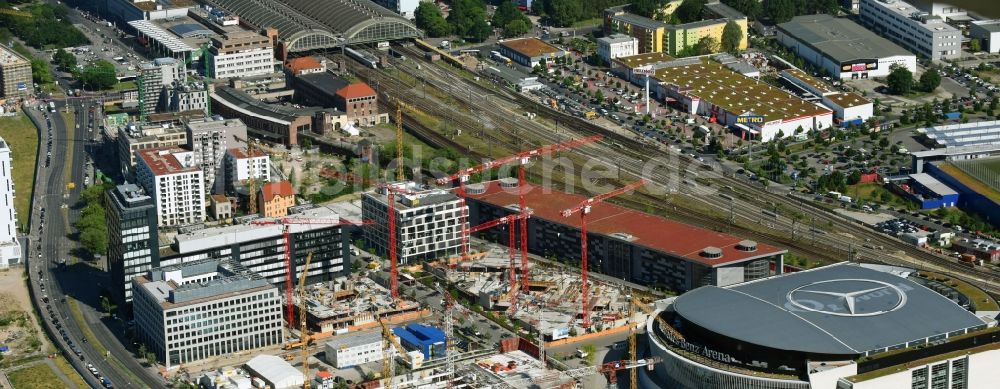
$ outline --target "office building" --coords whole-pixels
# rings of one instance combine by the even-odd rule
[[[1000,334],[996,327],[997,303],[991,296],[962,280],[959,287],[941,287],[948,276],[897,267],[841,263],[728,287],[706,286],[656,303],[656,311],[645,323],[651,357],[662,359],[654,370],[640,373],[639,388],[769,389],[834,389],[993,388],[1000,379]]]
[[[990,53],[996,53],[1000,52],[1000,20],[986,20],[984,21],[973,21],[969,26],[969,36],[974,39],[979,39],[981,50]]]
[[[252,157],[247,155],[246,150],[239,148],[231,148],[226,151],[225,157],[225,187],[227,192],[235,191],[237,187],[241,187],[251,176],[260,182],[265,182],[270,181],[270,163],[269,156],[261,151],[255,149]]]
[[[860,0],[860,21],[867,27],[919,56],[933,60],[961,58],[961,51],[962,34],[959,29],[950,25],[938,16],[922,11],[910,4],[900,0]]]
[[[912,72],[916,71],[916,56],[884,38],[879,36],[846,18],[839,18],[826,14],[799,16],[777,26],[777,40],[792,52],[818,68],[824,70],[828,76],[839,79],[852,79],[888,76],[892,65],[899,64]]]
[[[399,264],[403,264],[455,255],[460,252],[462,241],[463,206],[460,198],[449,191],[437,189],[424,190],[413,182],[392,184],[394,188],[408,192],[394,194],[394,207],[396,214],[397,243],[396,252]],[[364,229],[366,246],[375,249],[377,255],[386,256],[389,248],[387,193],[385,189],[364,193],[362,200],[362,216],[364,220],[372,220],[374,224]]]
[[[14,205],[15,190],[12,175],[12,153],[9,145],[4,139],[0,137],[0,202],[0,249],[0,268],[4,268],[21,263],[23,258],[20,244],[17,238],[17,212]],[[25,161],[25,167],[32,167],[31,162]]]
[[[5,98],[9,98],[24,97],[32,93],[33,89],[32,71],[30,61],[14,51],[5,44],[0,46],[0,89],[0,97]]]
[[[156,208],[152,198],[139,186],[129,183],[117,186],[106,193],[108,237],[109,243],[107,257],[107,263],[112,282],[111,288],[113,301],[122,307],[127,306],[132,300],[132,279],[154,268],[159,267],[159,247]]]
[[[223,356],[281,344],[283,340],[283,327],[281,295],[277,287],[240,265],[230,261],[206,260],[182,265],[157,268],[133,280],[133,310],[137,337],[169,368],[215,357]]]
[[[597,39],[597,49],[598,55],[608,63],[613,59],[621,57],[633,56],[639,54],[638,49],[638,40],[631,36],[623,34],[613,34],[611,35]]]
[[[274,72],[274,48],[270,39],[266,36],[251,31],[241,30],[234,30],[226,33],[220,37],[212,37],[209,49],[209,65],[210,77],[217,79],[225,79],[235,77],[252,77],[270,74]]]
[[[288,209],[295,205],[295,192],[290,181],[285,180],[274,182],[267,182],[260,186],[260,192],[257,198],[258,202],[258,212],[264,217],[282,217],[288,215]]]
[[[130,123],[119,128],[116,138],[120,172],[126,177],[133,177],[139,150],[179,146],[188,144],[185,128],[168,123],[158,125]]]
[[[283,284],[287,274],[284,235],[284,226],[280,224],[262,225],[237,224],[228,226],[183,230],[167,242],[161,242],[160,255],[161,266],[177,265],[205,259],[232,260],[237,262],[274,284]],[[293,262],[291,278],[296,281],[303,272],[305,259],[310,252],[314,255],[307,274],[309,283],[331,280],[349,275],[351,270],[348,249],[352,226],[338,224],[339,216],[335,211],[325,207],[314,207],[286,216],[292,221],[288,224],[290,256]],[[306,223],[310,220],[320,220],[332,223]],[[303,219],[303,223],[296,223],[295,219]]]
[[[446,356],[447,342],[444,332],[440,329],[430,326],[418,323],[414,323],[392,329],[393,334],[399,338],[401,345],[405,348],[418,351],[422,354],[425,361],[429,361],[439,359]]]
[[[521,38],[505,40],[499,42],[501,54],[516,63],[523,66],[532,68],[546,61],[548,66],[551,66],[555,58],[567,56],[567,52],[549,44],[537,38]]]
[[[204,83],[198,82],[181,82],[177,81],[173,85],[165,87],[166,99],[162,111],[169,112],[203,111],[207,112],[209,102],[208,95],[208,89]]]
[[[383,348],[384,342],[381,330],[375,330],[359,333],[351,333],[335,336],[325,344],[325,355],[327,363],[338,369],[343,369],[371,362],[381,361],[383,358]]]
[[[189,121],[185,126],[188,141],[187,146],[193,153],[195,165],[200,166],[203,172],[206,191],[210,193],[223,193],[225,189],[224,166],[224,158],[230,148],[243,146],[247,137],[247,127],[238,119],[223,119],[220,115],[208,119],[196,121]]]
[[[152,198],[156,206],[158,226],[179,226],[204,222],[206,215],[203,170],[194,163],[194,153],[177,147],[139,150],[136,170],[136,177],[139,184]]]

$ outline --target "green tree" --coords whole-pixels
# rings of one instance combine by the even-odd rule
[[[981,49],[981,43],[980,39],[976,38],[975,39],[971,39],[969,43],[969,48],[971,52],[979,52]]]
[[[734,21],[730,20],[725,26],[722,33],[720,45],[721,45],[721,50],[735,55],[740,49],[740,45],[745,35],[740,26]]]
[[[81,72],[79,78],[86,88],[94,90],[99,90],[108,89],[117,84],[116,71],[114,66],[111,62],[104,60],[99,60],[94,63],[85,67]]]
[[[501,27],[505,26],[510,22],[519,18],[522,16],[521,12],[514,3],[512,0],[503,0],[496,9],[491,20],[492,25],[496,27]]]
[[[890,93],[900,95],[908,93],[912,90],[914,81],[912,73],[904,66],[898,64],[894,64],[889,68],[891,69],[890,73],[887,77],[887,83]]]
[[[553,25],[562,27],[569,26],[574,22],[581,19],[583,12],[582,6],[580,0],[546,0],[546,14]]]
[[[463,37],[469,37],[481,33],[481,26],[485,25],[488,30],[489,26],[486,23],[486,13],[484,3],[474,0],[454,0],[452,6],[452,8],[446,20],[453,27],[453,33]]]
[[[32,59],[31,62],[32,77],[34,82],[40,84],[44,84],[51,83],[53,80],[51,72],[49,70],[48,63],[43,60],[37,59]]]
[[[921,91],[930,92],[934,91],[940,84],[941,82],[941,77],[936,69],[929,69],[920,76],[919,82]]]
[[[415,20],[417,27],[422,29],[431,37],[440,37],[449,35],[451,32],[451,27],[442,15],[440,8],[433,2],[420,2],[415,11]]]
[[[629,6],[629,11],[638,15],[650,18],[655,18],[664,4],[664,0],[633,0]]]
[[[710,54],[718,52],[719,46],[719,42],[714,38],[710,36],[706,36],[701,38],[695,46],[695,50],[698,55],[703,55]]]
[[[770,0],[765,2],[764,1],[763,13],[766,17],[770,18],[773,23],[783,23],[789,21],[796,13],[797,6],[795,0]]]
[[[68,72],[75,70],[77,65],[77,61],[76,56],[68,52],[63,49],[59,49],[52,55],[53,62],[57,67],[57,69],[61,71]]]
[[[733,8],[742,13],[752,20],[758,18],[762,11],[762,2],[758,0],[722,0],[721,2]]]
[[[681,23],[688,23],[701,20],[705,5],[708,1],[704,0],[684,0],[676,9],[673,14],[676,16]]]

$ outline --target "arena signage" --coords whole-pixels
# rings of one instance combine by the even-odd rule
[[[706,346],[697,345],[675,337],[670,335],[668,331],[664,331],[664,333],[668,339],[676,346],[689,352],[701,355],[708,358],[721,362],[729,364],[731,363],[738,362],[728,354],[710,349]]]

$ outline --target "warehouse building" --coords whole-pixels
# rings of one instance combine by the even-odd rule
[[[256,356],[247,362],[245,366],[252,377],[261,379],[264,383],[257,387],[276,389],[281,389],[302,388],[308,378],[298,369],[293,366],[288,362],[277,356],[264,354]]]
[[[888,76],[892,65],[899,64],[912,72],[916,72],[916,56],[885,38],[881,37],[846,18],[839,18],[826,14],[798,16],[777,26],[777,40],[791,51],[816,67],[823,70],[831,77],[838,79],[853,79]]]
[[[945,22],[942,18],[923,11],[902,0],[861,0],[859,6],[859,15],[862,22],[867,27],[916,54],[932,60],[953,59],[960,58],[962,54],[961,45],[963,37],[960,30]]]
[[[0,97],[5,98],[25,97],[33,91],[33,84],[31,66],[30,61],[14,51],[5,45],[0,45],[0,89]]]
[[[133,309],[137,335],[167,368],[215,357],[248,351],[280,344],[283,340],[281,295],[274,285],[233,261],[205,260],[182,265],[152,269],[144,276],[136,277],[133,282]]]
[[[526,67],[532,68],[544,61],[552,62],[556,58],[566,56],[567,52],[536,38],[521,38],[519,39],[510,39],[499,42],[501,54],[507,58],[511,58],[514,62]]]
[[[835,121],[843,127],[850,125],[860,125],[874,115],[874,105],[872,101],[854,92],[844,92],[832,88],[825,83],[796,68],[790,68],[779,72],[779,76],[795,89],[799,91],[798,93],[808,100],[818,99],[823,105],[831,109],[834,114]]]
[[[397,235],[397,256],[399,264],[406,264],[417,261],[430,260],[459,253],[462,242],[461,232],[463,220],[462,203],[461,199],[450,191],[439,189],[423,189],[413,182],[392,184],[395,188],[410,193],[397,193],[394,197],[395,204]],[[374,225],[364,229],[365,245],[374,249],[377,255],[386,256],[389,250],[387,193],[385,189],[364,193],[362,200],[362,219],[374,221]]]
[[[370,331],[357,333],[349,333],[336,336],[325,344],[325,355],[327,363],[338,369],[343,369],[371,362],[380,362],[383,358],[383,348],[384,342],[382,334],[380,330],[374,330]]]
[[[752,241],[683,224],[615,205],[603,203],[592,206],[588,222],[589,268],[615,278],[644,285],[661,287],[680,292],[704,285],[731,285],[763,278],[772,274],[772,269],[781,269],[785,250]],[[528,251],[536,255],[578,261],[580,257],[579,217],[564,218],[561,211],[581,203],[587,197],[530,186],[524,188],[526,205],[534,214],[528,221]],[[471,226],[515,213],[518,202],[517,180],[504,180],[466,186]],[[490,230],[483,236],[505,246],[508,233]]]
[[[766,142],[775,138],[779,133],[787,137],[794,136],[800,129],[805,132],[828,128],[833,125],[833,112],[825,107],[803,100],[783,90],[735,72],[716,61],[702,58],[689,58],[676,61],[668,66],[656,70],[653,77],[658,81],[656,94],[687,113],[708,117],[723,125],[729,126],[740,132],[743,138]]]

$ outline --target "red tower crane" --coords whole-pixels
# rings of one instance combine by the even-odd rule
[[[521,213],[506,216],[493,220],[485,222],[469,229],[471,234],[495,227],[502,224],[507,224],[509,236],[508,238],[510,261],[509,279],[510,287],[510,306],[511,314],[516,308],[516,296],[517,298],[516,281],[517,265],[515,259],[516,246],[515,245],[515,236],[514,232],[517,221],[524,221],[533,214],[532,210],[527,212]],[[521,282],[528,282],[523,277]]]
[[[591,211],[591,207],[606,200],[636,189],[646,184],[648,180],[642,179],[641,180],[585,200],[576,206],[562,211],[561,213],[563,217],[569,217],[578,212],[580,213],[581,227],[581,273],[582,285],[581,289],[582,307],[583,327],[590,328],[590,319],[588,313],[588,268],[587,223],[586,225],[587,214]]]
[[[284,260],[286,269],[285,279],[286,305],[289,328],[294,328],[292,295],[293,291],[292,286],[292,272],[290,238],[290,233],[289,226],[293,224],[320,225],[362,225],[375,224],[369,220],[355,221],[344,219],[322,219],[300,218],[282,218],[278,219],[258,220],[250,221],[251,225],[283,225]],[[304,269],[303,275],[307,269]]]
[[[459,184],[458,196],[462,199],[463,219],[462,242],[462,258],[468,258],[468,239],[472,232],[464,227],[465,213],[465,183],[471,175],[515,162],[519,163],[518,181],[519,207],[522,216],[520,220],[520,245],[522,290],[527,293],[528,287],[527,232],[527,209],[524,196],[525,178],[525,166],[532,157],[547,155],[563,150],[575,148],[601,140],[603,136],[595,135],[523,151],[514,155],[496,159],[480,165],[460,170],[454,174],[435,180],[438,184],[443,185],[455,182]]]
[[[387,212],[390,266],[390,293],[394,302],[399,298],[398,287],[398,269],[397,240],[396,218],[395,193],[406,194],[414,194],[416,193],[400,185],[395,185],[388,183],[383,183],[378,188],[386,190],[387,208]]]

